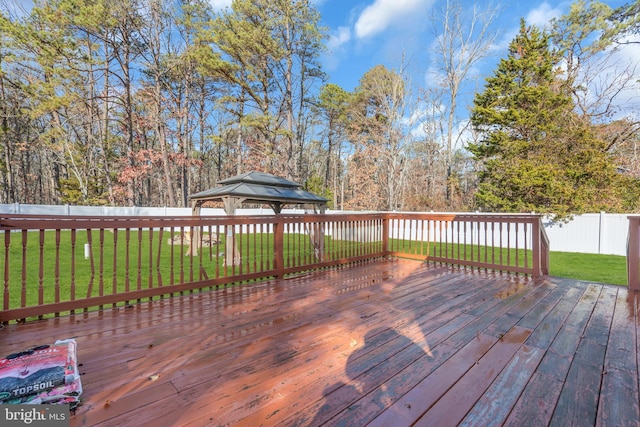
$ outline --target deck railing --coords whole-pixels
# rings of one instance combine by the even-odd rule
[[[501,215],[463,214],[389,214],[390,239],[389,254],[393,255],[479,268],[527,274],[536,277],[549,274],[549,242],[541,222],[541,217],[536,215]]]
[[[640,216],[628,216],[629,224],[629,228],[627,246],[627,272],[629,293],[640,291]]]
[[[548,274],[548,242],[539,216],[535,215],[377,214],[292,215],[197,217],[86,217],[7,215],[0,217],[0,230],[5,238],[2,252],[3,282],[1,322],[6,322],[122,305],[202,289],[249,283],[272,277],[281,277],[320,268],[324,268],[382,257],[394,256],[537,276]]]

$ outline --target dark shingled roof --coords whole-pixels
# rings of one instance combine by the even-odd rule
[[[289,187],[300,188],[302,185],[286,179],[270,174],[262,172],[252,171],[222,180],[218,182],[219,185],[223,185],[239,183],[249,183],[283,187]]]
[[[250,172],[219,181],[220,187],[213,188],[188,196],[193,201],[221,200],[231,197],[237,198],[249,203],[275,203],[280,205],[289,204],[308,204],[325,205],[328,200],[302,189],[300,184],[269,174],[261,172]]]

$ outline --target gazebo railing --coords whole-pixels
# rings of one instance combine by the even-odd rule
[[[289,215],[198,217],[90,217],[7,215],[0,216],[0,229],[3,233],[3,251],[0,257],[3,268],[3,284],[0,322],[45,317],[120,306],[197,290],[255,283],[263,279],[278,278],[307,271],[390,256],[398,256],[471,267],[538,275],[547,274],[548,245],[538,216],[476,216],[380,213],[374,214]]]

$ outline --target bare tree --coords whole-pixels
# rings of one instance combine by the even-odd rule
[[[600,134],[606,142],[606,151],[614,151],[630,139],[633,144],[640,126],[640,122],[629,113],[638,109],[628,95],[637,93],[640,83],[637,63],[631,58],[626,57],[623,50],[626,38],[633,33],[633,21],[624,22],[614,25],[616,21],[625,19],[621,13],[639,8],[637,3],[615,10],[600,2],[580,0],[572,4],[568,13],[552,22],[551,32],[553,43],[561,55],[562,68],[576,104],[577,111],[584,120],[600,127]]]
[[[397,71],[392,71],[379,64],[364,74],[351,101],[351,106],[348,113],[349,117],[348,134],[354,149],[348,165],[350,186],[359,185],[359,194],[353,194],[352,203],[346,203],[350,208],[395,210],[404,208],[404,194],[407,175],[407,153],[413,138],[411,132],[415,123],[408,82],[404,65]],[[378,194],[370,194],[375,187]]]
[[[434,12],[432,19],[435,42],[432,48],[434,56],[434,75],[436,83],[447,89],[442,99],[443,103],[446,126],[443,136],[445,148],[445,166],[447,183],[446,192],[446,200],[450,202],[452,187],[451,179],[454,153],[459,133],[456,135],[456,127],[462,123],[459,112],[461,106],[459,102],[463,93],[465,81],[470,78],[475,66],[483,59],[491,55],[491,49],[500,34],[495,28],[494,24],[499,12],[499,7],[490,6],[482,10],[474,3],[473,7],[463,6],[459,0],[447,0],[439,14]]]

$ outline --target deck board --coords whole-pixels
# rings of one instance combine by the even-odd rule
[[[599,396],[590,391],[599,387],[603,372],[604,359],[613,313],[610,309],[616,297],[617,289],[613,288],[603,288],[600,294],[576,349],[574,358],[568,373],[553,416],[551,420],[551,425],[563,426],[584,423],[591,425],[595,424]]]
[[[0,353],[7,353],[64,338],[76,337],[84,391],[82,404],[71,421],[72,426],[151,425],[155,426],[262,425],[304,426],[515,425],[637,425],[640,421],[638,398],[638,337],[636,301],[629,299],[626,288],[550,277],[536,279],[397,259],[377,261],[243,286],[201,292],[117,308],[4,327],[0,332]]]
[[[637,359],[634,355],[637,341],[629,338],[635,336],[635,323],[628,321],[634,317],[634,313],[628,309],[628,296],[623,292],[618,292],[616,304],[612,322],[604,365],[597,423],[598,426],[615,425],[629,425],[638,424],[637,415],[640,411],[639,404],[638,379],[637,374],[638,370]]]
[[[457,426],[477,400],[482,396],[488,387],[511,359],[526,340],[531,331],[525,328],[514,327],[496,341],[489,351],[480,358],[476,362],[463,377],[458,380],[414,425],[422,427],[438,425],[443,426]]]

